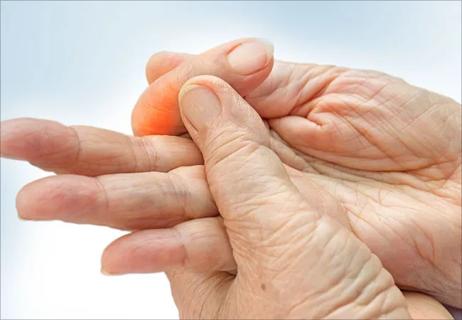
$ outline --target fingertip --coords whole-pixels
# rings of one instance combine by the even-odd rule
[[[149,84],[153,82],[165,74],[173,70],[191,56],[187,54],[165,51],[159,51],[161,52],[154,53],[149,59],[146,65],[146,78]]]
[[[152,121],[147,121],[146,118],[150,119],[152,118],[150,110],[144,106],[141,106],[138,102],[135,106],[132,112],[131,119],[131,123],[133,134],[136,136],[142,136],[151,134],[152,130],[150,125],[149,125]]]
[[[184,83],[180,89],[178,96],[179,102],[184,97],[187,92],[195,88],[202,87],[209,90],[213,91],[217,94],[222,88],[230,87],[230,85],[222,79],[216,76],[212,75],[199,75],[193,77],[189,79]]]
[[[236,128],[248,130],[248,137],[264,144],[269,143],[269,132],[258,113],[254,110],[230,84],[218,77],[211,75],[201,75],[192,78],[185,83],[181,90],[179,100],[184,101],[186,96],[189,96],[191,91],[209,91],[208,99],[196,97],[191,104],[195,106],[194,110],[197,115],[201,115],[202,120],[201,124],[210,124],[217,118],[219,114],[223,114],[219,121],[224,121],[216,125],[228,126],[233,124]],[[184,116],[185,109],[183,105],[182,111]]]
[[[46,220],[59,219],[65,221],[69,221],[78,222],[85,217],[89,210],[94,211],[98,206],[98,187],[91,178],[82,176],[64,175],[52,176],[37,180],[24,186],[18,193],[16,199],[16,206],[19,216],[25,220]]]
[[[148,108],[136,107],[135,108],[132,114],[132,128],[134,135],[139,137],[151,135],[167,135],[176,136],[185,133],[186,131],[181,121],[179,110],[172,111],[164,110],[148,110]]]
[[[226,83],[221,79],[212,75],[198,75],[200,76],[195,76],[187,80],[181,87],[179,91],[178,96],[179,106],[181,107],[182,103],[184,102],[184,98],[187,94],[196,89],[201,90],[207,90],[215,93],[217,89],[220,85],[222,86]]]
[[[168,58],[169,54],[168,51],[161,51],[155,53],[150,56],[145,66],[145,73],[146,79],[149,84],[151,83],[162,74],[161,70],[163,67],[164,63],[169,61]]]
[[[0,131],[0,153],[1,157],[16,159],[22,159],[25,152],[24,144],[25,140],[24,138],[31,129],[31,128],[35,128],[34,123],[34,119],[28,118],[19,118],[15,119],[6,120],[1,122]]]
[[[155,135],[178,135],[186,132],[182,123],[177,104],[177,88],[162,82],[163,83],[154,83],[143,92],[133,110],[131,119],[133,132],[136,136]]]
[[[28,205],[28,201],[24,189],[29,185],[27,185],[22,188],[21,188],[16,197],[16,209],[18,214],[18,218],[22,220],[31,220],[32,215],[31,214],[30,209]]]
[[[246,76],[255,74],[272,66],[274,49],[273,45],[267,40],[256,38],[249,38],[235,46],[227,55],[227,59],[231,69],[238,74]]]
[[[58,155],[61,153],[68,155],[76,152],[78,147],[75,141],[75,132],[71,129],[55,121],[30,118],[18,118],[5,121],[1,123],[1,156],[19,160],[27,160],[33,163],[42,159],[46,155],[49,159],[53,159],[52,155]]]
[[[161,272],[173,266],[179,265],[184,257],[184,250],[181,244],[172,232],[172,229],[157,229],[155,230],[149,230],[137,231],[123,236],[115,240],[104,249],[101,259],[101,269],[108,274],[113,275],[117,275],[133,273],[152,273]]]
[[[117,272],[118,266],[120,263],[117,258],[118,258],[117,249],[117,242],[129,235],[125,235],[125,236],[115,240],[108,245],[103,251],[102,255],[101,256],[101,270],[100,270],[103,275],[110,276],[122,274],[119,272]],[[113,247],[116,247],[115,254],[111,253],[114,251]]]
[[[269,41],[258,38],[242,38],[224,44],[208,51],[202,55],[198,56],[199,60],[203,66],[208,66],[208,72],[203,74],[211,74],[223,79],[228,83],[242,96],[246,96],[261,84],[270,74],[273,68],[274,62],[274,50],[273,46]]]
[[[103,268],[105,267],[101,266],[100,273],[105,276],[114,276],[115,274],[109,272],[105,269]]]
[[[139,241],[139,234],[142,234],[147,231],[132,232],[124,235],[114,240],[106,246],[101,256],[101,273],[108,276],[121,275],[132,273],[138,273],[137,268],[133,266],[133,256],[136,256],[136,252],[131,252],[137,247],[136,245]],[[149,259],[145,256],[143,262],[149,263]],[[142,250],[146,245],[139,244],[138,246]]]
[[[198,132],[210,126],[213,126],[216,120],[220,115],[222,111],[221,103],[214,90],[203,84],[198,84],[195,82],[191,82],[182,87],[179,98],[180,102],[180,109],[183,121],[188,129],[188,131],[199,146],[199,148],[203,147],[202,143],[197,135]]]
[[[49,196],[50,194],[43,191],[47,183],[47,177],[27,184],[21,188],[16,197],[16,207],[18,214],[19,218],[23,220],[44,220],[48,218],[45,214],[46,212],[44,206],[47,202],[46,196]]]

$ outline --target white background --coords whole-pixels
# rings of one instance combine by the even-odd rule
[[[1,120],[26,116],[54,119],[67,124],[84,124],[108,128],[130,133],[129,119],[132,106],[145,87],[144,66],[150,54],[162,50],[186,51],[196,53],[223,42],[244,36],[263,37],[275,43],[275,57],[286,60],[335,64],[361,68],[376,69],[402,77],[412,83],[450,96],[461,102],[461,2],[386,2],[358,3],[336,2],[325,3],[309,2],[168,2],[1,2]],[[1,164],[1,318],[176,318],[177,314],[166,279],[162,274],[110,277],[100,276],[100,254],[103,247],[122,233],[106,228],[49,222],[37,223],[18,221],[15,208],[15,195],[24,183],[49,174],[23,163],[2,159]]]

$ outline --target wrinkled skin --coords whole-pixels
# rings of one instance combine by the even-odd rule
[[[376,253],[400,285],[430,293],[446,303],[461,307],[461,106],[453,100],[411,85],[399,79],[378,72],[325,66],[276,62],[269,77],[254,89],[249,91],[250,84],[243,88],[246,99],[267,122],[273,135],[271,146],[285,164],[292,180],[306,197],[312,197],[308,188],[315,182],[327,194],[337,198],[339,206],[343,208],[345,217],[337,217],[349,224],[355,234]],[[170,73],[182,75],[181,67],[197,75],[207,71],[200,59],[178,55],[173,59],[179,66]],[[169,80],[167,75],[160,78],[147,90],[138,103],[137,108],[146,105],[154,109],[159,108],[158,100],[151,98]],[[234,80],[232,72],[226,77],[222,68],[213,71],[225,79]],[[154,56],[151,69],[162,64],[163,59]],[[167,133],[182,133],[180,125]],[[154,126],[149,133],[158,133]],[[135,127],[135,132],[143,132]],[[238,82],[235,87],[242,88]]]
[[[277,62],[269,77],[260,74],[255,79],[233,77],[229,70],[205,70],[229,81],[268,122],[271,135],[269,146],[279,155],[291,180],[305,199],[319,211],[331,216],[351,230],[379,257],[400,285],[428,292],[451,304],[460,306],[460,298],[455,291],[460,285],[460,242],[453,241],[460,238],[460,106],[451,100],[410,86],[401,81],[376,73],[310,65],[295,65]],[[2,125],[2,156],[24,159],[49,170],[95,176],[113,173],[95,178],[67,175],[43,179],[25,187],[18,198],[18,210],[23,217],[31,219],[62,219],[67,221],[102,224],[129,229],[152,228],[172,226],[186,219],[218,214],[201,166],[184,167],[171,171],[174,167],[200,164],[202,160],[194,145],[184,138],[166,137],[127,138],[111,132],[82,127],[69,129],[54,123],[31,120],[14,120]],[[204,270],[206,263],[229,264],[229,257],[214,256],[206,251],[223,252],[220,246],[210,246],[209,239],[222,244],[221,224],[214,217],[182,223],[173,229],[189,240],[203,240],[207,246],[159,235],[157,230],[132,234],[140,238],[136,246],[142,249],[146,244],[142,236],[158,240],[174,249],[160,266],[153,263],[148,267],[140,255],[131,266],[123,266],[117,255],[130,254],[116,241],[106,252],[103,263],[113,273],[163,270],[167,266],[189,264],[193,269]],[[169,75],[184,82],[178,75],[190,76],[201,73],[202,62],[195,66],[198,58],[164,53],[153,58],[151,68],[164,59],[176,61],[164,73],[151,76],[158,89]],[[170,173],[113,174],[151,170],[168,171]],[[184,133],[180,124],[171,134]],[[204,237],[195,236],[198,230],[203,231]],[[188,72],[181,71],[181,65],[187,65]],[[187,251],[189,259],[185,262],[183,251]],[[157,248],[155,240],[148,249]],[[207,223],[211,224],[207,230],[201,228]],[[223,269],[236,269],[234,264]],[[306,117],[290,117],[291,113]],[[393,131],[402,129],[399,135]]]
[[[308,93],[299,104],[281,106],[286,108],[281,118],[269,121],[270,128],[276,133],[275,139],[282,140],[284,144],[274,143],[282,160],[296,170],[293,175],[300,189],[312,180],[339,201],[355,234],[376,253],[400,285],[422,290],[436,296],[443,301],[461,306],[461,243],[455,239],[461,239],[460,128],[460,105],[449,99],[409,85],[398,79],[368,71],[359,71],[320,67],[300,66],[289,72],[290,66],[285,64],[280,72],[287,77],[303,79],[306,73],[319,74],[322,92],[317,98],[311,98],[319,92]],[[248,97],[253,105],[259,105],[259,98]],[[263,94],[266,90],[262,87],[255,96]],[[271,93],[266,92],[266,101],[271,100]]]
[[[263,122],[253,109],[228,85],[220,79],[209,76],[191,78],[183,87],[180,96],[182,117],[190,134],[200,149],[204,157],[206,176],[212,196],[222,217],[236,265],[236,276],[225,272],[190,274],[182,272],[169,272],[173,293],[182,318],[303,318],[402,318],[409,317],[405,300],[389,274],[382,266],[378,258],[346,228],[303,197],[295,185],[291,182],[281,161],[269,147],[270,135]],[[313,184],[310,191],[319,192]],[[197,292],[202,292],[194,299],[190,298]],[[243,192],[235,192],[237,187]]]

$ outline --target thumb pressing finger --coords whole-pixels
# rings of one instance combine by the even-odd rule
[[[301,226],[305,229],[312,227],[318,216],[317,212],[305,206],[301,196],[290,180],[279,158],[269,147],[269,133],[261,118],[247,102],[225,82],[218,78],[210,76],[199,76],[188,81],[183,87],[180,93],[180,105],[183,121],[191,136],[199,147],[204,157],[207,177],[210,189],[225,223],[238,265],[239,259],[248,260],[250,250],[265,248],[261,254],[267,256],[268,247],[278,248],[278,243],[286,243],[292,234],[280,232],[281,228],[292,228],[291,232],[298,232],[292,227]],[[257,258],[259,264],[264,263],[271,265],[272,261],[265,262]]]
[[[207,179],[212,195],[223,218],[237,266],[237,285],[231,287],[239,297],[243,297],[241,287],[254,298],[256,293],[262,296],[261,303],[279,301],[280,297],[297,297],[297,302],[287,304],[288,314],[294,318],[408,318],[404,298],[376,256],[346,229],[329,217],[317,210],[312,200],[307,201],[289,179],[284,167],[279,159],[269,146],[270,136],[260,117],[228,84],[217,78],[209,76],[201,76],[189,80],[180,92],[180,109],[183,123],[203,154]],[[314,186],[308,191],[315,194],[322,192]],[[267,303],[264,308],[274,308],[275,303]]]

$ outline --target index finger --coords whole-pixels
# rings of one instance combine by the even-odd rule
[[[178,135],[186,132],[179,113],[177,97],[183,83],[194,76],[208,74],[222,78],[229,83],[242,95],[249,93],[264,81],[271,71],[273,63],[273,50],[271,45],[261,40],[251,38],[233,41],[212,49],[200,55],[192,56],[183,63],[176,67],[171,71],[163,75],[151,84],[140,97],[133,111],[132,118],[132,125],[135,135],[163,134]]]
[[[59,173],[70,173],[94,176],[105,174],[152,171],[167,171],[182,166],[202,164],[202,156],[192,141],[186,138],[169,136],[157,136],[135,137],[108,130],[83,126],[73,126],[69,127],[53,121],[27,118],[4,120],[1,124],[1,157],[25,160],[42,169]]]

